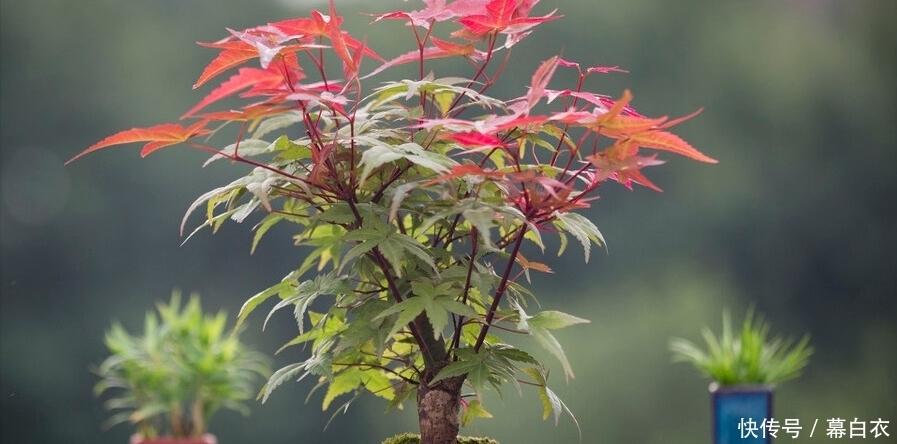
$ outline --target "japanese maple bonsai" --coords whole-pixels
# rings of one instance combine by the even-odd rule
[[[501,79],[513,47],[543,23],[560,17],[553,12],[540,16],[529,15],[538,0],[425,0],[425,9],[378,14],[372,21],[404,20],[410,44],[407,52],[383,59],[373,43],[350,36],[331,2],[328,15],[314,10],[309,16],[238,31],[217,42],[201,44],[220,51],[195,82],[197,88],[231,68],[240,68],[182,116],[196,121],[185,125],[173,123],[122,131],[91,146],[75,157],[120,144],[144,142],[143,157],[169,145],[182,144],[211,153],[210,161],[224,159],[248,165],[248,173],[199,197],[186,214],[205,206],[203,226],[215,230],[228,219],[240,222],[260,213],[253,247],[275,224],[289,224],[304,255],[282,281],[246,300],[239,315],[240,323],[270,297],[279,299],[270,312],[290,306],[298,322],[298,336],[286,345],[307,345],[308,358],[275,371],[261,394],[264,401],[284,381],[315,375],[325,388],[324,408],[343,395],[370,393],[396,406],[412,398],[416,402],[423,443],[454,444],[460,426],[477,417],[488,417],[481,394],[507,383],[536,387],[544,406],[544,416],[557,418],[567,408],[548,387],[546,367],[526,351],[506,343],[495,332],[508,331],[526,334],[560,361],[566,379],[574,373],[552,330],[588,321],[554,310],[532,313],[529,281],[533,272],[551,272],[550,266],[520,253],[526,241],[544,250],[543,235],[559,235],[561,254],[571,237],[582,245],[588,261],[591,245],[604,243],[597,226],[581,214],[597,196],[599,186],[609,180],[659,190],[640,170],[663,162],[645,150],[667,151],[703,162],[716,162],[667,130],[692,116],[674,119],[642,117],[632,106],[628,90],[615,100],[587,89],[590,77],[618,71],[617,67],[586,67],[555,56],[541,63],[521,96],[507,101],[486,94]],[[208,144],[207,138],[229,123],[239,127],[236,140],[220,149]],[[455,68],[469,67],[469,75],[436,75],[434,59],[456,59]],[[210,104],[236,96],[247,100],[244,106],[225,111],[205,111]],[[571,70],[576,79],[570,86],[549,87],[557,69]],[[405,63],[416,67],[413,78],[388,76]],[[331,301],[324,310],[311,310],[312,302],[326,297]],[[464,385],[473,393],[461,402]]]
[[[102,379],[94,386],[97,396],[113,393],[105,404],[115,414],[106,422],[107,427],[127,422],[136,426],[137,432],[131,439],[131,444],[214,444],[217,440],[207,429],[211,417],[222,408],[249,413],[244,401],[254,398],[259,379],[270,374],[267,368],[267,358],[243,344],[235,333],[226,329],[227,315],[222,311],[214,315],[204,313],[197,295],[193,295],[182,307],[180,293],[174,293],[169,304],[159,303],[158,314],[151,311],[146,314],[142,335],[131,335],[120,323],[115,322],[105,336],[105,343],[111,354],[95,370]]]
[[[724,312],[721,333],[717,336],[707,327],[702,328],[702,335],[706,344],[706,350],[683,338],[674,338],[669,342],[674,361],[691,363],[700,373],[712,379],[710,384],[713,444],[741,443],[748,438],[761,442],[770,442],[780,424],[769,424],[773,419],[773,393],[775,385],[799,376],[808,363],[813,351],[807,335],[796,343],[793,338],[769,337],[770,326],[763,316],[755,313],[752,308],[744,318],[740,333],[733,331],[729,313]],[[768,433],[772,427],[773,433]]]

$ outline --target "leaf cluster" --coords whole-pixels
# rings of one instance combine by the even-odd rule
[[[105,335],[105,343],[111,353],[95,371],[101,378],[93,390],[97,396],[113,393],[104,405],[116,413],[106,422],[107,427],[128,421],[134,424],[143,437],[150,438],[157,436],[196,437],[205,434],[210,417],[221,408],[249,413],[243,402],[254,397],[258,378],[269,373],[265,357],[240,342],[235,332],[226,331],[226,315],[223,311],[213,315],[203,313],[198,296],[194,294],[182,308],[180,293],[174,292],[169,304],[159,303],[157,313],[147,312],[142,335],[132,335],[117,321]]]
[[[742,385],[774,385],[798,377],[813,353],[813,348],[809,344],[809,335],[796,342],[791,338],[769,337],[770,324],[760,315],[755,316],[752,310],[745,318],[739,335],[733,331],[729,313],[724,313],[721,335],[716,335],[707,327],[702,328],[702,335],[706,344],[706,349],[702,349],[694,343],[681,338],[675,338],[670,341],[670,348],[675,362],[689,362],[703,374],[723,386]]]

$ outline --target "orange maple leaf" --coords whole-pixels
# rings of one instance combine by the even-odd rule
[[[285,112],[293,109],[293,107],[284,105],[276,105],[268,103],[257,103],[259,104],[248,105],[241,109],[220,111],[200,114],[195,117],[213,121],[252,121],[260,118]]]
[[[198,88],[214,77],[229,69],[239,65],[251,59],[259,57],[259,53],[256,49],[251,47],[243,42],[239,42],[247,47],[244,49],[228,49],[224,50],[205,68],[193,87],[194,89]]]
[[[717,163],[718,161],[703,154],[677,135],[663,131],[647,131],[631,135],[629,139],[638,144],[642,147],[668,151],[699,161],[709,163]]]
[[[150,142],[145,144],[140,154],[144,157],[161,148],[185,142],[191,138],[212,133],[204,127],[209,121],[203,120],[186,127],[171,123],[142,128],[134,128],[116,133],[96,143],[66,162],[68,164],[85,155],[104,148],[117,145],[139,142]]]

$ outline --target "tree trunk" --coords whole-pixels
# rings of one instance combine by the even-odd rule
[[[420,430],[421,434],[421,444],[456,444],[459,430],[460,395],[465,377],[461,376],[443,379],[432,384],[430,382],[447,363],[442,361],[436,368],[425,370],[419,383],[417,400]]]

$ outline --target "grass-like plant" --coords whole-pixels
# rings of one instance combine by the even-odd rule
[[[772,385],[798,377],[808,363],[814,349],[809,345],[809,336],[805,335],[800,341],[794,342],[793,338],[769,337],[770,324],[760,315],[755,315],[752,309],[744,319],[739,336],[733,330],[729,312],[724,312],[723,317],[722,333],[717,336],[706,326],[701,331],[707,346],[706,351],[694,343],[681,338],[675,338],[670,341],[670,347],[675,362],[689,362],[703,374],[723,386],[748,385]]]
[[[98,366],[97,373],[102,378],[95,386],[95,394],[99,396],[109,391],[117,393],[106,401],[106,407],[115,412],[105,425],[111,426],[126,422],[132,423],[142,438],[165,436],[177,438],[199,437],[206,433],[210,417],[222,407],[248,413],[248,409],[242,402],[253,398],[257,392],[256,381],[269,373],[265,357],[241,343],[237,336],[226,329],[227,315],[222,311],[214,315],[203,313],[198,296],[194,294],[182,308],[180,293],[174,292],[169,304],[159,303],[157,314],[151,311],[146,314],[143,335],[132,335],[118,322],[113,323],[104,340],[111,354]]]

